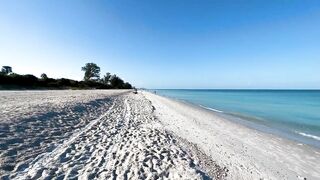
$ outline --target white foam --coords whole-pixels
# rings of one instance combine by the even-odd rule
[[[297,133],[303,136],[315,139],[319,141],[320,141],[320,137],[318,136],[313,135],[304,133],[302,132],[294,131]]]
[[[209,110],[221,113],[222,113],[224,112],[213,108],[205,107],[207,106],[199,105],[202,107]]]

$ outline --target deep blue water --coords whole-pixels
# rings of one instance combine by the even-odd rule
[[[161,89],[163,90],[155,90],[158,94],[189,102],[215,111],[219,114],[227,116],[236,121],[244,123],[254,128],[276,134],[297,141],[320,148],[320,90],[167,90]]]

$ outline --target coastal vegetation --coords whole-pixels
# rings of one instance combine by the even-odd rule
[[[100,68],[97,64],[93,63],[88,63],[80,69],[84,72],[84,77],[82,81],[79,81],[66,78],[60,78],[56,79],[48,77],[45,73],[41,74],[40,78],[37,77],[31,74],[27,74],[23,75],[19,74],[13,72],[11,66],[3,66],[0,73],[0,89],[131,89],[133,88],[131,84],[123,80],[118,76],[116,74],[112,74],[108,72],[103,78],[100,78]]]

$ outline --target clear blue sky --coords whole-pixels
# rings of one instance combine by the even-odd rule
[[[126,1],[118,0],[93,1],[67,0],[1,0],[0,5],[0,65],[11,65],[14,71],[21,74],[30,73],[39,76],[44,72],[50,77],[64,77],[81,80],[84,75],[80,68],[87,62],[95,62],[101,67],[102,73],[109,72],[115,73],[138,87],[155,88],[320,88],[320,1],[297,0],[248,0],[220,1],[188,0],[130,0]]]

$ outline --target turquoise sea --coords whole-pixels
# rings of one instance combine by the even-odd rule
[[[268,133],[272,133],[289,139],[320,148],[320,90],[208,90],[174,89],[158,89],[156,90],[151,90],[161,95],[189,102],[210,110],[221,115],[226,117],[231,120]]]

